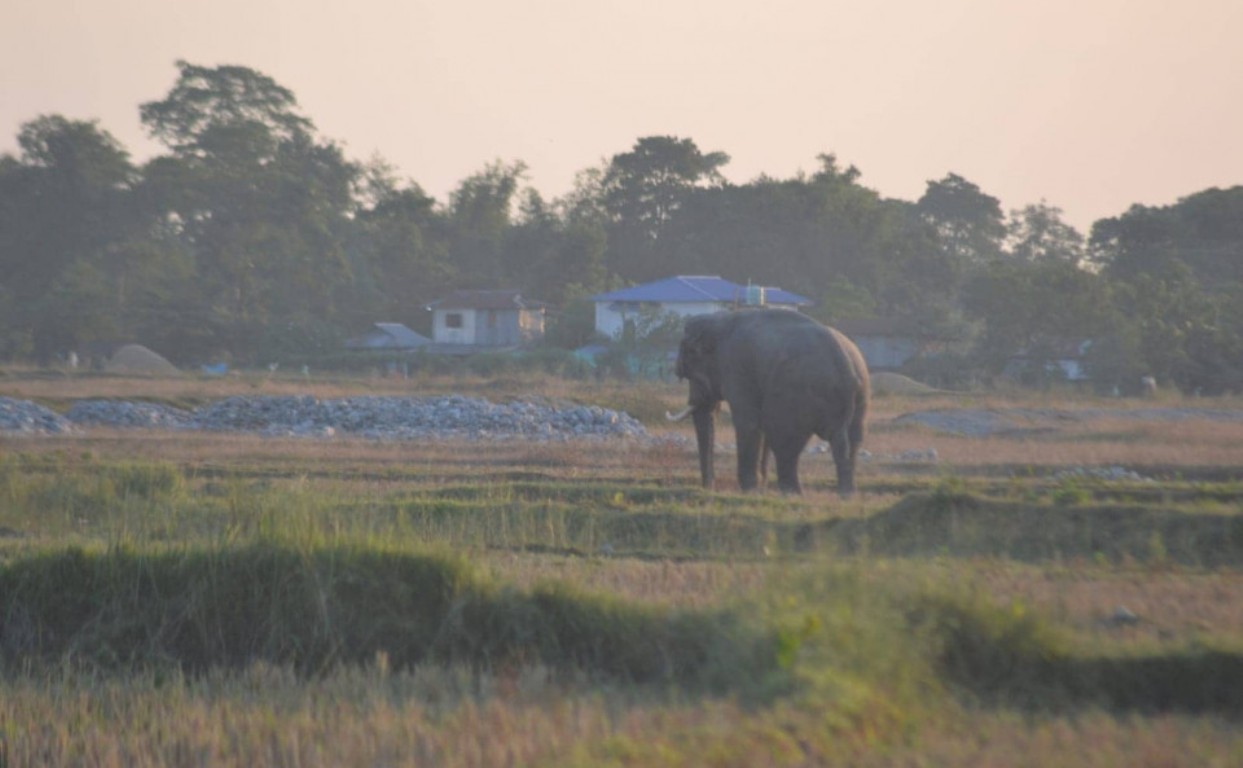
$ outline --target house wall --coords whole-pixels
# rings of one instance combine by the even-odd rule
[[[464,309],[434,309],[433,314],[433,339],[436,343],[447,344],[475,344],[476,332],[476,310]],[[462,323],[460,328],[449,328],[446,322],[446,317],[451,314],[461,315]]]
[[[482,346],[512,346],[536,341],[543,337],[543,312],[530,310],[436,309],[433,313],[433,338],[436,343]],[[451,314],[461,314],[462,324],[460,328],[448,328],[447,316]]]

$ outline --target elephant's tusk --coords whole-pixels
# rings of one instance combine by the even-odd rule
[[[680,421],[686,417],[693,409],[693,407],[688,405],[685,409],[675,414],[670,412],[666,412],[666,417],[668,421],[675,422]]]

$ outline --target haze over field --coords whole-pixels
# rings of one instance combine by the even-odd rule
[[[1133,203],[1164,205],[1209,186],[1231,186],[1243,180],[1243,55],[1238,47],[1243,5],[1233,0],[1104,0],[1031,3],[899,0],[877,3],[727,0],[711,4],[642,0],[624,3],[364,0],[346,5],[278,0],[219,0],[211,4],[124,0],[108,3],[51,3],[19,0],[6,4],[0,31],[0,152],[15,151],[19,126],[43,113],[97,120],[141,161],[159,151],[139,125],[138,104],[161,98],[177,77],[177,58],[204,65],[239,64],[264,72],[294,92],[323,135],[340,142],[358,160],[378,153],[442,201],[458,182],[494,159],[526,161],[529,183],[551,198],[570,190],[575,173],[629,148],[639,136],[668,134],[691,138],[705,151],[725,151],[733,157],[724,174],[735,182],[817,169],[816,154],[829,151],[863,171],[862,183],[892,197],[917,200],[929,180],[959,173],[1011,209],[1044,200],[1065,210],[1065,220],[1085,232],[1096,219],[1118,215]]]

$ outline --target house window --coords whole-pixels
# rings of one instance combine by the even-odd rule
[[[461,313],[447,313],[445,317],[445,324],[446,328],[455,329],[459,329],[463,327],[463,317]]]
[[[487,324],[487,328],[491,329],[497,327],[497,314],[495,310],[489,310],[487,316],[486,322]]]

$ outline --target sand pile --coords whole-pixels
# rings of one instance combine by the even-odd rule
[[[104,367],[104,371],[116,373],[132,373],[166,375],[179,373],[178,369],[166,359],[157,353],[141,345],[135,344],[130,344],[122,347],[108,360]]]
[[[942,391],[903,375],[890,372],[876,372],[871,375],[871,389],[874,394],[933,394]]]

